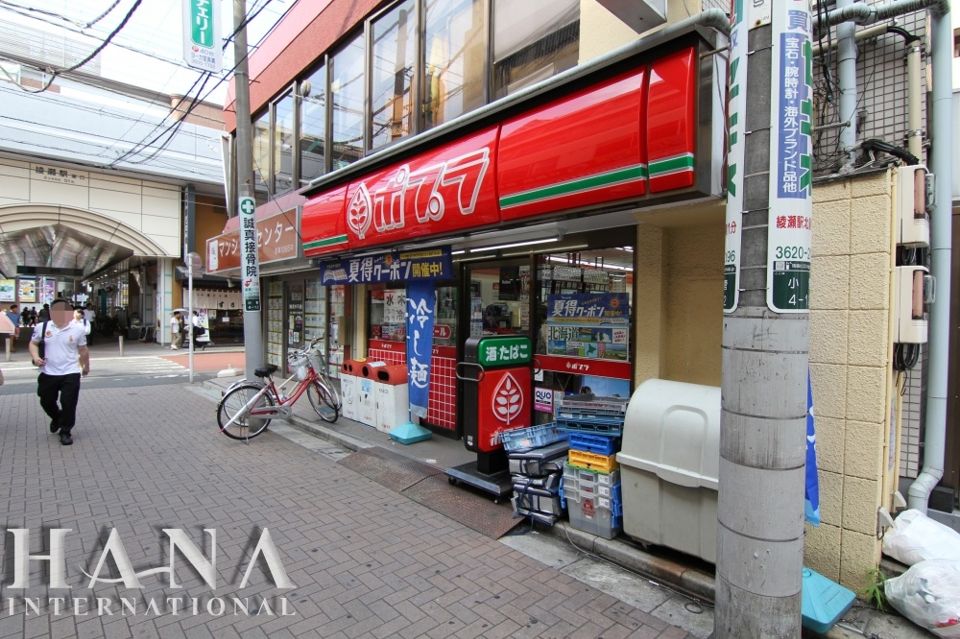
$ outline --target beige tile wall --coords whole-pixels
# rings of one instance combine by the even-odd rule
[[[891,271],[895,263],[892,248],[891,174],[885,171],[851,179],[819,184],[814,188],[814,215],[810,360],[816,417],[822,524],[817,528],[807,526],[805,562],[811,567],[857,591],[862,590],[880,559],[880,544],[876,537],[877,510],[883,501],[887,434],[890,430],[891,373],[890,312]]]

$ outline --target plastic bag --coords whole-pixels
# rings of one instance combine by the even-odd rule
[[[901,576],[887,580],[884,584],[884,590],[887,601],[896,609],[913,622],[938,636],[954,638],[960,637],[960,561],[948,560],[928,560],[917,563]]]
[[[938,559],[960,560],[960,533],[928,517],[917,509],[902,511],[895,520],[893,528],[887,531],[883,538],[882,547],[883,553],[903,563],[911,566],[925,560]]]

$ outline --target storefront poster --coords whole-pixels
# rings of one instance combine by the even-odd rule
[[[592,324],[580,325],[566,323],[561,325],[547,325],[547,353],[551,355],[618,360],[619,361],[629,361],[629,331],[626,326],[618,325],[613,326]]]
[[[21,303],[36,303],[37,299],[36,294],[36,281],[33,279],[19,279],[19,299]]]
[[[5,302],[12,302],[16,301],[16,280],[12,279],[0,279],[0,301]]]
[[[554,395],[554,391],[548,388],[536,387],[534,390],[534,407],[535,411],[553,414],[554,410],[553,405]]]
[[[44,277],[40,279],[41,283],[40,292],[40,303],[49,304],[54,301],[56,294],[56,280],[53,278],[48,278]]]
[[[393,282],[408,282],[414,280],[436,281],[453,279],[454,275],[450,251],[447,246],[436,249],[404,252],[397,251],[359,258],[351,258],[326,262],[321,265],[321,281],[323,285],[338,284],[386,283]]]
[[[549,323],[559,322],[628,323],[630,313],[628,296],[624,293],[562,293],[548,296],[547,318]]]
[[[426,417],[427,413],[429,384],[434,326],[434,310],[436,306],[436,289],[433,281],[413,280],[406,286],[407,353],[408,385],[411,416]]]

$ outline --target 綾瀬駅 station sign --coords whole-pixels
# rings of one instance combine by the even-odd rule
[[[692,38],[606,67],[578,69],[580,75],[532,97],[524,94],[498,111],[494,102],[483,116],[457,127],[457,119],[390,152],[379,152],[317,180],[304,193],[308,198],[302,212],[301,229],[304,257],[319,257],[394,245],[486,228],[520,225],[541,216],[635,207],[671,200],[717,195],[722,154],[724,65],[705,54],[705,42]]]

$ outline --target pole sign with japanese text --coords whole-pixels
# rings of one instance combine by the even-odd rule
[[[415,251],[394,251],[377,255],[324,262],[321,266],[321,284],[326,285],[378,283],[393,282],[407,282],[415,280],[428,281],[450,280],[454,278],[454,274],[449,246],[440,248]]]
[[[767,305],[772,311],[780,313],[806,313],[809,309],[809,291],[812,227],[812,201],[811,197],[812,169],[811,158],[812,78],[811,15],[808,0],[784,0],[774,3],[772,18],[772,75],[769,200],[767,276]]]
[[[436,288],[434,282],[429,280],[417,280],[409,282],[406,288],[407,346],[408,390],[411,416],[426,417],[428,406],[429,387],[436,302]]]
[[[220,1],[212,0],[183,0],[183,59],[191,67],[205,71],[219,73],[222,68],[222,51],[219,27]]]
[[[241,287],[244,306],[244,311],[253,312],[260,312],[261,308],[260,299],[259,276],[258,239],[257,226],[255,218],[255,200],[251,197],[240,197],[238,206],[240,226],[241,270]]]

